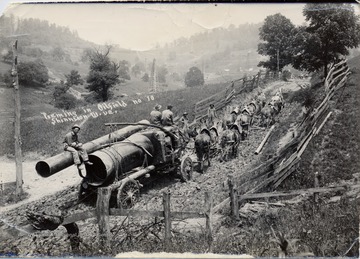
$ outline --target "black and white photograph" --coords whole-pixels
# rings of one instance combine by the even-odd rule
[[[161,258],[359,257],[360,130],[360,10],[358,4],[347,2],[258,3],[110,2],[58,2],[10,0],[0,8],[0,257],[74,257]]]

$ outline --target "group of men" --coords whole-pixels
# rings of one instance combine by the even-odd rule
[[[167,109],[166,109],[161,112],[160,110],[162,106],[158,104],[154,107],[154,109],[150,114],[150,120],[151,124],[157,125],[160,126],[171,126],[175,125],[174,118],[174,114],[172,110],[173,106],[168,104]],[[178,125],[182,128],[186,127],[189,124],[188,113],[186,112],[185,111],[179,121]]]
[[[80,166],[83,162],[87,165],[93,165],[89,160],[88,155],[86,151],[83,147],[81,142],[79,142],[78,135],[80,129],[79,125],[75,124],[70,132],[67,133],[63,141],[64,145],[64,150],[69,152],[72,154],[75,165]],[[150,122],[155,125],[162,126],[174,126],[175,124],[174,120],[173,105],[168,105],[166,109],[161,112],[162,105],[157,104],[154,108],[150,113]],[[185,130],[189,125],[188,113],[184,112],[179,120],[177,124],[180,130]],[[212,103],[208,109],[207,117],[208,115],[208,125],[212,125],[214,119],[218,117],[215,109]]]

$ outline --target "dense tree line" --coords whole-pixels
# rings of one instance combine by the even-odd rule
[[[8,47],[11,40],[6,38],[7,36],[16,34],[17,35],[25,34],[27,35],[21,38],[22,43],[21,46],[38,45],[63,46],[82,45],[86,44],[91,46],[91,44],[79,38],[77,31],[72,31],[67,27],[57,25],[49,22],[45,20],[36,19],[32,18],[25,19],[21,19],[12,15],[8,16],[2,15],[0,18],[0,29],[1,27],[0,36],[1,40],[0,43],[0,47]],[[18,50],[21,52],[21,49]]]
[[[205,45],[206,48],[214,50],[214,51],[223,49],[222,45],[226,43],[228,46],[230,43],[232,49],[239,50],[250,49],[257,45],[259,40],[259,36],[257,32],[261,25],[262,24],[244,24],[237,26],[231,25],[227,28],[215,28],[209,31],[194,34],[188,38],[182,37],[179,38],[170,43],[164,46],[168,48],[180,47],[184,48],[189,49],[189,47],[195,52],[202,51]],[[173,50],[169,55],[168,59],[172,60],[176,59],[176,54]]]
[[[310,3],[305,5],[303,11],[307,24],[297,27],[288,19],[279,13],[274,15],[268,16],[260,30],[259,36],[262,41],[258,46],[258,54],[269,56],[269,60],[260,62],[259,65],[269,69],[281,71],[286,65],[291,64],[294,68],[310,72],[318,71],[322,70],[326,77],[329,65],[338,61],[342,58],[349,54],[349,49],[358,47],[360,43],[360,16],[356,15],[353,6],[349,4],[319,3]]]

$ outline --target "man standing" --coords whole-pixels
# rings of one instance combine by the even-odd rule
[[[165,109],[162,113],[162,125],[165,126],[172,126],[174,125],[173,118],[173,114],[172,110],[173,106],[172,105],[168,105],[166,111]]]
[[[183,131],[188,128],[189,120],[187,116],[189,114],[186,112],[185,111],[179,121],[179,129],[180,127]]]
[[[89,161],[88,155],[85,149],[83,149],[82,145],[83,144],[79,142],[78,137],[78,133],[80,129],[79,125],[75,124],[72,128],[72,131],[66,134],[64,141],[64,150],[70,152],[72,154],[75,165],[79,166],[81,165],[80,156],[86,165],[92,165],[94,164]]]
[[[208,126],[212,126],[214,123],[214,119],[217,118],[216,109],[214,108],[214,104],[210,104],[210,108],[209,106],[207,114],[208,120]]]
[[[150,116],[150,120],[151,124],[158,125],[160,126],[161,125],[162,113],[160,112],[161,106],[162,105],[157,104],[154,108],[154,109],[155,110],[151,111]]]

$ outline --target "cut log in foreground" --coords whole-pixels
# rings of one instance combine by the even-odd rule
[[[256,155],[260,153],[263,147],[270,136],[275,127],[273,124],[269,131],[264,138],[257,149],[256,149],[255,153]]]

